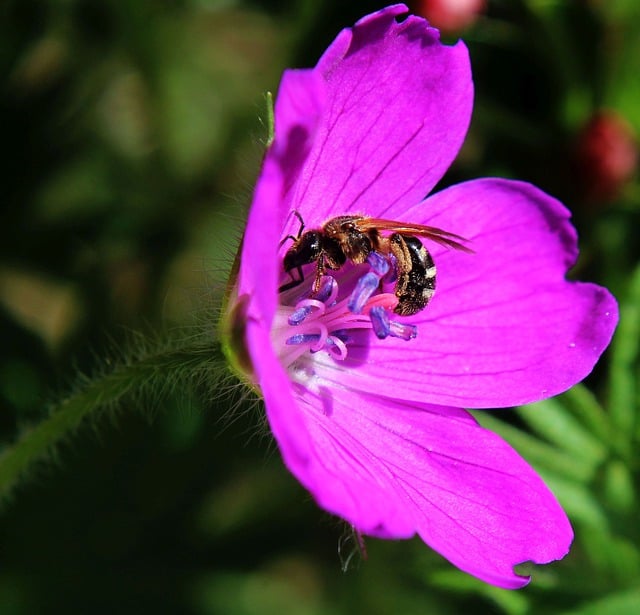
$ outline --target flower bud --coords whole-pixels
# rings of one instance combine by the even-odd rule
[[[421,0],[416,3],[416,12],[427,18],[431,25],[439,29],[445,33],[455,33],[470,27],[477,19],[480,14],[486,10],[486,0]]]
[[[631,128],[624,118],[613,111],[603,110],[593,115],[579,132],[576,143],[575,156],[576,168],[582,194],[588,201],[610,201],[616,198],[625,184],[633,177],[638,165],[638,145]]]

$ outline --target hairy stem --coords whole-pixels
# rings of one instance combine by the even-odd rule
[[[84,420],[102,408],[116,406],[126,395],[139,394],[147,390],[165,390],[206,371],[210,375],[225,373],[220,363],[224,360],[218,344],[205,347],[170,349],[146,354],[138,359],[125,362],[104,374],[80,383],[74,392],[52,408],[48,417],[35,426],[25,431],[13,445],[4,450],[0,457],[0,499],[5,498],[34,464],[52,452],[56,444],[73,433]]]

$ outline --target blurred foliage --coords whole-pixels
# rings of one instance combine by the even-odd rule
[[[534,583],[520,592],[501,591],[460,573],[418,542],[367,541],[368,561],[354,557],[347,573],[342,573],[338,545],[347,558],[354,547],[348,528],[316,508],[306,493],[283,468],[258,405],[227,382],[201,378],[194,387],[166,386],[164,395],[123,396],[121,407],[84,423],[4,504],[0,525],[0,608],[3,615],[58,613],[316,614],[365,612],[370,613],[636,613],[640,604],[638,347],[640,323],[639,215],[640,187],[633,173],[620,173],[612,192],[594,197],[589,180],[596,173],[609,173],[617,144],[598,149],[589,174],[580,168],[580,133],[603,108],[619,117],[633,139],[640,131],[640,5],[634,0],[495,0],[463,35],[471,50],[477,101],[470,134],[458,160],[442,183],[489,175],[527,179],[561,198],[572,209],[583,249],[574,275],[607,285],[621,301],[622,320],[614,345],[585,384],[503,421],[484,413],[480,417],[512,442],[541,472],[568,511],[576,528],[576,542],[565,561],[534,571]],[[383,4],[370,2],[233,0],[15,0],[0,4],[0,116],[3,152],[0,257],[0,435],[6,446],[46,417],[50,401],[74,386],[76,374],[108,370],[104,357],[135,355],[137,329],[154,336],[202,334],[215,326],[215,311],[238,241],[266,136],[264,92],[275,89],[286,66],[311,66],[340,29]]]

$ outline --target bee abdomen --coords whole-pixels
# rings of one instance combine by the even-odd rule
[[[395,234],[390,237],[391,248],[398,262],[398,278],[395,293],[399,301],[394,310],[397,314],[405,316],[412,315],[424,309],[434,294],[436,283],[436,268],[430,253],[417,238],[410,236],[402,236]]]

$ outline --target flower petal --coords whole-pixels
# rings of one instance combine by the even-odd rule
[[[304,476],[311,461],[311,453],[312,447],[309,434],[305,424],[303,414],[298,407],[298,402],[294,395],[290,378],[273,352],[268,330],[258,320],[248,320],[246,328],[246,340],[254,368],[254,378],[265,400],[267,418],[280,449],[285,464],[296,477]]]
[[[440,192],[406,213],[406,221],[433,225],[466,237],[475,253],[469,254],[425,241],[436,262],[438,273],[436,294],[428,307],[410,320],[418,326],[418,337],[410,342],[390,338],[380,341],[370,335],[360,346],[350,345],[348,359],[339,365],[319,353],[314,360],[317,377],[340,385],[347,370],[349,387],[407,400],[475,408],[498,407],[528,403],[563,392],[587,376],[611,339],[618,318],[617,303],[606,289],[592,284],[565,281],[565,273],[577,256],[575,231],[569,220],[570,214],[558,201],[529,184],[489,178],[465,183]]]
[[[464,139],[471,115],[473,90],[467,49],[462,42],[454,46],[444,46],[439,39],[439,33],[419,17],[411,16],[399,24],[395,18],[408,10],[402,5],[395,5],[363,18],[352,28],[343,31],[325,53],[315,69],[326,81],[327,106],[310,155],[299,182],[292,206],[299,211],[309,227],[317,226],[333,215],[355,212],[371,215],[393,217],[424,198],[452,163]]]
[[[552,494],[537,475],[511,447],[498,436],[479,426],[469,414],[460,409],[398,402],[369,395],[323,389],[303,392],[298,407],[308,429],[309,463],[290,468],[324,508],[346,519],[362,533],[387,538],[404,538],[417,533],[428,544],[461,569],[487,582],[506,588],[518,588],[529,580],[513,573],[513,566],[526,561],[544,563],[564,557],[572,540],[572,531],[566,516]],[[276,434],[283,416],[269,415]],[[265,393],[267,408],[280,402]]]
[[[238,295],[250,297],[246,317],[260,319],[266,327],[270,327],[277,300],[277,281],[282,266],[277,256],[282,221],[290,210],[287,194],[297,179],[311,147],[324,103],[324,83],[313,70],[289,70],[284,73],[280,86],[275,107],[275,133],[273,142],[267,151],[256,187],[243,240]]]

